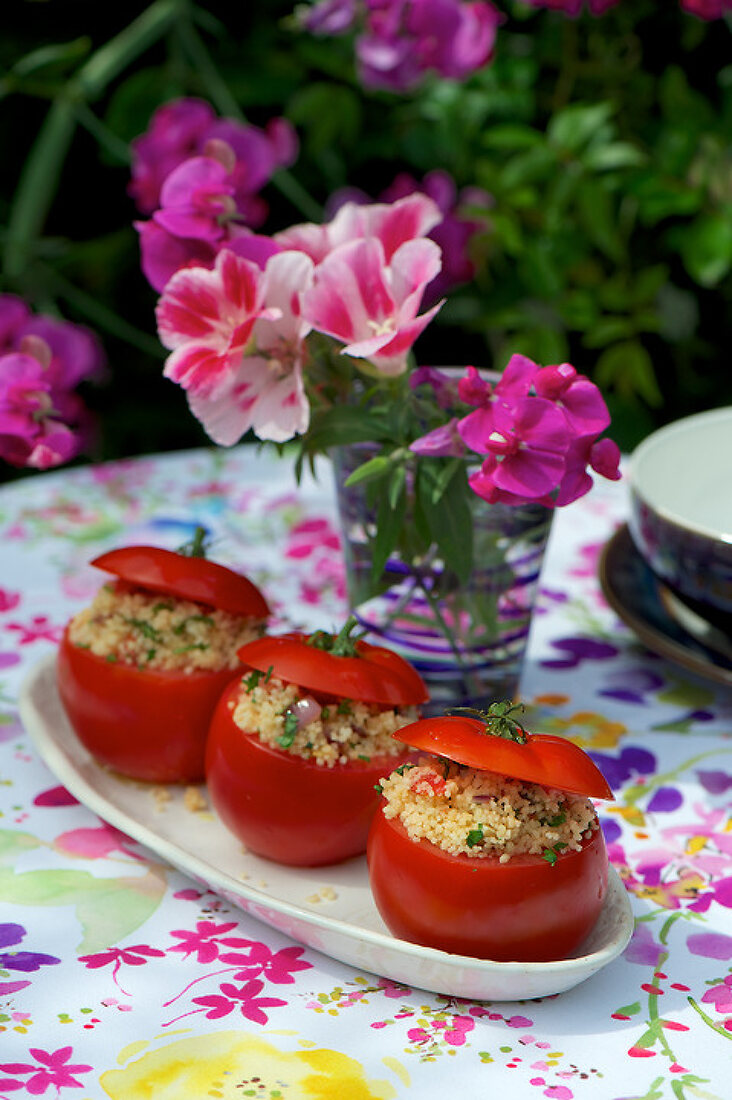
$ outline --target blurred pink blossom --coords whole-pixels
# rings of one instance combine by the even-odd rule
[[[487,0],[361,0],[323,0],[300,14],[301,25],[312,33],[322,35],[339,35],[356,28],[357,32],[355,47],[360,79],[369,88],[403,92],[415,87],[428,73],[433,72],[444,78],[461,80],[492,60],[497,28],[505,17]]]
[[[238,164],[234,173],[235,195],[237,207],[250,225],[260,225],[266,215],[266,207],[256,194],[277,170],[293,163],[297,154],[297,140],[291,125],[283,119],[273,119],[263,129],[231,119],[219,119],[210,105],[205,101],[193,98],[180,98],[162,106],[153,115],[148,131],[132,142],[133,168],[129,192],[142,214],[152,214],[160,204],[161,189],[168,175],[187,159],[203,153],[206,145],[212,139],[225,141],[234,151]]]
[[[15,466],[43,469],[68,461],[90,442],[92,431],[92,418],[74,388],[82,381],[99,375],[105,362],[101,346],[92,332],[82,326],[42,315],[33,315],[23,300],[13,295],[0,295],[0,458]]]

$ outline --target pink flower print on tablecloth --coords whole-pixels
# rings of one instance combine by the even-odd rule
[[[219,957],[221,943],[230,942],[222,938],[227,933],[238,927],[237,922],[227,922],[219,924],[206,920],[198,922],[195,931],[187,930],[172,930],[171,935],[183,941],[167,949],[171,952],[180,952],[187,958],[194,953],[199,963],[209,963]]]
[[[300,596],[304,603],[320,604],[324,592],[332,592],[339,599],[346,600],[345,567],[341,550],[341,540],[338,532],[327,517],[312,517],[293,525],[288,536],[284,556],[291,561],[305,563],[306,571],[300,582]]]
[[[29,1054],[36,1064],[16,1063],[0,1064],[0,1073],[24,1076],[30,1075],[25,1082],[16,1081],[11,1078],[0,1078],[0,1091],[10,1092],[23,1088],[28,1094],[37,1095],[45,1093],[47,1088],[55,1087],[57,1097],[62,1088],[84,1088],[84,1084],[75,1075],[91,1072],[94,1067],[84,1064],[71,1064],[69,1060],[74,1052],[71,1045],[50,1052],[37,1048],[29,1048]]]
[[[34,615],[30,621],[25,623],[17,622],[10,622],[5,624],[5,629],[14,632],[17,637],[17,643],[22,646],[31,644],[37,641],[47,641],[57,644],[60,640],[64,627],[54,625],[46,615]]]
[[[122,949],[118,948],[111,948],[102,952],[83,956],[79,956],[79,961],[84,963],[88,969],[98,969],[112,964],[112,977],[115,984],[125,996],[130,996],[129,992],[122,987],[117,979],[117,975],[122,965],[139,966],[146,964],[152,957],[164,957],[165,952],[147,945],[139,944]]]
[[[186,1017],[204,1011],[207,1019],[219,1019],[228,1015],[237,1009],[244,1018],[256,1023],[264,1024],[268,1023],[268,1017],[263,1009],[285,1006],[287,1002],[277,998],[257,997],[264,987],[264,982],[257,980],[251,980],[238,988],[230,983],[221,983],[220,993],[193,998],[193,1003],[201,1007],[189,1011],[162,1025],[166,1027]]]
[[[304,947],[292,946],[273,952],[263,943],[243,940],[241,944],[249,947],[249,953],[245,955],[237,952],[220,953],[220,961],[234,965],[237,969],[236,980],[263,976],[273,984],[289,984],[295,981],[293,974],[298,971],[310,969],[312,964],[300,958],[304,951]],[[225,942],[235,946],[237,942],[234,938]]]

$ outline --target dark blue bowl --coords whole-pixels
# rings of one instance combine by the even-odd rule
[[[629,473],[631,500],[629,526],[634,543],[655,574],[679,596],[707,618],[732,630],[732,406],[694,415],[672,423],[651,434],[636,449],[631,458]]]

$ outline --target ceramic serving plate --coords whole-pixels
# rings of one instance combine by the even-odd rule
[[[185,790],[170,786],[161,799],[161,789],[123,778],[96,764],[74,735],[62,709],[55,685],[55,658],[49,656],[32,670],[21,691],[21,716],[40,756],[66,788],[100,817],[150,849],[155,854],[263,922],[307,946],[367,972],[433,992],[477,1000],[508,1001],[538,998],[565,991],[584,981],[618,956],[628,943],[634,923],[624,886],[611,867],[607,901],[595,929],[573,957],[549,963],[495,962],[454,955],[395,939],[388,931],[373,904],[364,857],[332,867],[308,869],[282,867],[245,852],[212,812],[194,806],[206,800],[205,786],[193,792],[203,797],[192,800]]]
[[[634,545],[628,526],[624,525],[606,542],[599,564],[599,579],[606,599],[615,612],[638,636],[649,649],[695,674],[718,683],[732,685],[732,642],[719,629],[685,606],[663,585]]]

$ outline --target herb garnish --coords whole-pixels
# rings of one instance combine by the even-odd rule
[[[467,847],[472,848],[482,843],[484,836],[482,823],[479,823],[477,827],[469,831],[466,838],[466,843]]]
[[[284,748],[289,749],[292,745],[299,728],[299,720],[297,715],[291,711],[286,711],[284,717],[284,729],[282,735],[277,739],[277,743]]]
[[[485,725],[485,733],[512,741],[519,744],[525,744],[530,737],[515,715],[523,714],[524,708],[523,704],[515,704],[508,701],[499,701],[489,705],[488,709],[483,711],[476,708],[466,707],[453,708],[447,713],[456,715],[464,714],[482,721]]]
[[[567,844],[563,842],[557,842],[553,847],[544,849],[541,857],[553,866],[557,861],[558,857],[562,850],[566,848]]]

